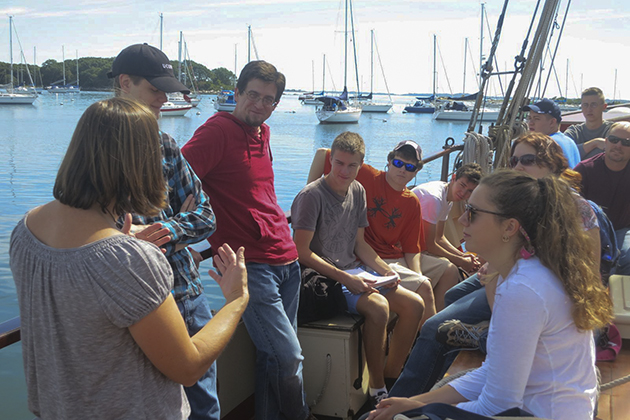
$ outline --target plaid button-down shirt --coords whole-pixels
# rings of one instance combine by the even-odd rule
[[[210,205],[208,196],[203,192],[201,183],[182,155],[179,148],[173,138],[168,134],[161,132],[163,163],[163,171],[169,187],[167,207],[157,216],[149,218],[133,215],[133,223],[147,225],[158,222],[169,229],[172,240],[161,247],[167,250],[165,254],[172,268],[174,276],[174,286],[173,295],[176,300],[186,297],[196,296],[202,293],[203,289],[198,272],[191,254],[187,248],[176,252],[175,247],[179,244],[192,244],[207,239],[216,229],[215,216]],[[187,197],[192,194],[195,198],[196,207],[193,211],[185,212],[179,211]]]

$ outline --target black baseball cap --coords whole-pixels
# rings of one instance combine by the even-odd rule
[[[115,59],[112,65],[112,71],[108,72],[107,77],[113,78],[121,74],[125,74],[144,77],[148,82],[158,89],[166,93],[177,92],[189,94],[190,90],[177,79],[174,75],[172,66],[167,56],[160,50],[145,43],[132,45],[122,50]]]
[[[560,123],[562,119],[561,111],[557,104],[551,100],[547,99],[542,99],[542,100],[532,105],[527,105],[522,109],[526,111],[531,111],[542,114],[548,114],[553,117]]]

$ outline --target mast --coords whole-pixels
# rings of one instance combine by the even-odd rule
[[[568,87],[569,69],[569,59],[567,58],[566,76],[565,83],[565,103],[567,102],[568,98]]]
[[[322,91],[325,95],[325,79],[326,61],[326,56],[327,55],[323,54],[323,76],[322,87]]]
[[[436,89],[437,69],[436,57],[437,53],[437,38],[435,34],[433,35],[434,43],[433,66],[433,101],[437,100],[436,99]]]
[[[234,68],[234,76],[235,74],[234,81],[234,85],[236,88],[237,78],[237,45],[239,44],[235,44],[235,49]]]
[[[465,85],[466,87],[466,71],[467,59],[468,43],[468,39],[466,36],[465,41],[464,60],[463,79],[463,86],[462,93],[465,94],[466,90]]]
[[[183,33],[184,32],[180,31],[180,37],[178,45],[178,79],[181,83],[181,72],[182,54],[182,49]]]
[[[613,101],[617,100],[616,99],[617,83],[617,69],[615,69],[614,87],[613,92]]]
[[[78,50],[79,49],[75,50],[76,56],[76,68],[77,82],[77,86],[80,86],[79,79],[79,61],[78,54]]]
[[[371,77],[370,82],[370,94],[374,93],[373,92],[373,65],[374,41],[374,31],[372,28],[371,33],[371,68],[370,73]]]
[[[347,89],[347,49],[348,27],[348,1],[350,0],[345,0],[345,25],[344,36],[345,34],[344,41],[344,90]]]
[[[162,50],[163,46],[163,13],[160,13],[160,50]]]
[[[13,17],[9,15],[10,24],[10,28],[9,32],[10,34],[10,71],[11,75],[10,82],[10,93],[13,93],[13,64],[12,43],[12,21]]]
[[[62,45],[62,60],[63,78],[63,82],[64,86],[66,85],[65,68],[65,52],[64,45]]]
[[[484,19],[485,7],[485,3],[481,3],[481,22],[480,29],[481,27],[480,36],[480,61],[479,82],[479,86],[481,87],[483,80],[482,71],[481,69],[483,65],[483,50],[484,28]]]
[[[313,94],[315,91],[315,84],[314,67],[314,60],[312,60],[312,88]]]
[[[248,25],[248,39],[247,37],[248,43],[248,47],[247,62],[249,63],[251,60],[251,25]]]

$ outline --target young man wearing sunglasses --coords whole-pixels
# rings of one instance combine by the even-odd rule
[[[422,151],[419,145],[412,141],[401,141],[388,155],[386,170],[381,171],[365,163],[360,167],[356,180],[365,188],[369,225],[365,230],[365,240],[389,266],[401,276],[401,286],[418,293],[424,299],[425,307],[422,323],[444,307],[444,293],[460,280],[457,268],[445,258],[439,258],[422,252],[425,248],[420,204],[417,198],[407,187],[422,167]],[[308,184],[331,171],[330,149],[320,149],[316,152],[309,174]]]
[[[350,313],[363,315],[365,319],[363,331],[371,400],[374,405],[387,396],[386,378],[397,379],[416,335],[423,314],[424,306],[420,296],[393,283],[393,285],[376,287],[373,282],[347,271],[358,267],[375,272],[381,276],[396,275],[391,267],[383,261],[367,242],[365,231],[368,225],[368,206],[364,187],[355,180],[363,162],[365,151],[363,139],[357,133],[345,132],[337,136],[332,144],[330,158],[331,170],[325,176],[310,183],[296,196],[291,208],[292,226],[301,264],[343,285],[345,299]],[[386,347],[387,327],[390,309],[400,316],[394,329],[386,361]],[[389,220],[395,222],[398,218],[394,215]]]
[[[596,87],[590,87],[583,91],[581,97],[581,105],[582,113],[585,119],[584,123],[572,125],[565,130],[564,134],[576,142],[580,153],[581,159],[586,159],[594,156],[604,151],[605,138],[607,137],[613,122],[603,120],[603,114],[607,107],[602,90]]]
[[[480,166],[475,163],[470,163],[459,168],[453,176],[450,182],[434,181],[419,185],[412,190],[419,199],[422,211],[421,215],[424,231],[427,252],[435,256],[445,258],[468,273],[474,272],[482,266],[475,256],[462,252],[447,239],[444,233],[445,223],[454,202],[466,201],[477,185],[482,175]]]
[[[612,125],[608,135],[605,140],[605,152],[583,161],[574,169],[582,175],[582,189],[581,194],[587,199],[591,200],[601,206],[611,221],[615,230],[618,247],[621,253],[618,265],[615,274],[630,275],[630,126],[630,122],[617,122]]]
[[[544,99],[532,105],[524,106],[523,111],[530,111],[527,120],[529,131],[542,133],[551,137],[562,149],[570,168],[574,168],[581,160],[578,148],[574,141],[559,131],[560,123],[562,119],[561,112],[557,104],[549,99]]]
[[[284,213],[278,204],[275,191],[269,128],[265,123],[275,109],[285,88],[285,77],[272,65],[264,61],[252,61],[245,66],[240,74],[235,92],[236,107],[232,113],[218,112],[197,129],[191,140],[182,148],[182,152],[199,177],[217,216],[217,231],[209,240],[214,249],[225,242],[235,249],[244,245],[250,300],[242,319],[257,350],[257,372],[255,392],[256,419],[302,419],[312,418],[303,393],[302,364],[303,357],[297,335],[297,312],[301,282],[297,251]]]

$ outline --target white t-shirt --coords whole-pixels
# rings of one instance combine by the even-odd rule
[[[422,217],[424,221],[436,225],[440,221],[446,221],[452,206],[452,202],[447,202],[447,191],[448,183],[441,181],[434,181],[419,185],[412,189],[412,191],[419,199],[421,206]]]
[[[492,415],[513,407],[520,407],[538,417],[557,420],[592,420],[596,399],[595,347],[592,332],[584,332],[577,329],[571,314],[573,306],[559,279],[549,270],[541,264],[538,258],[520,259],[505,280],[499,277],[487,343],[487,357],[482,367],[449,383],[452,387],[469,401],[457,406],[477,414]]]

